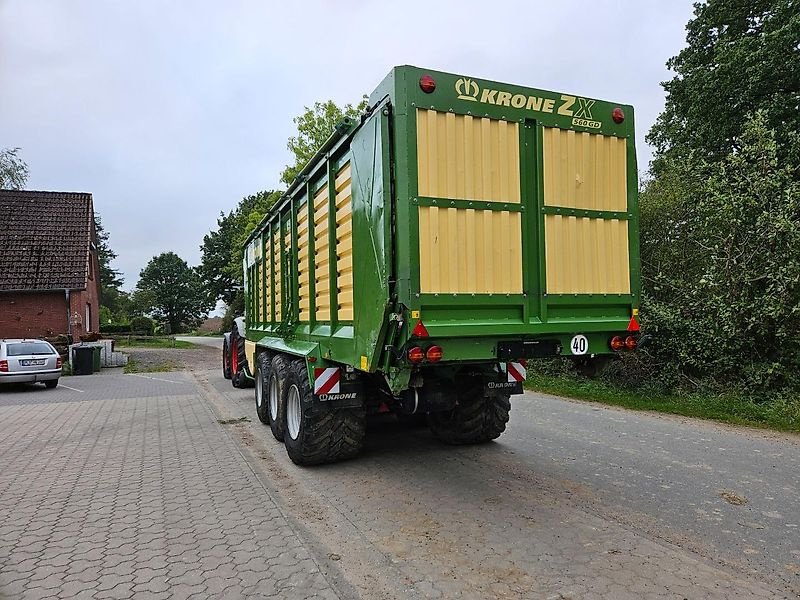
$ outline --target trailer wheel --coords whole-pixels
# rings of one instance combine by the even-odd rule
[[[231,371],[231,361],[229,343],[228,336],[226,336],[223,341],[222,356],[222,370],[224,378],[230,380],[232,376]]]
[[[478,387],[460,394],[457,406],[452,411],[432,412],[428,414],[428,423],[434,435],[442,442],[456,445],[484,443],[497,438],[504,432],[508,421],[511,407],[509,394],[484,396],[482,389]]]
[[[284,441],[285,437],[286,419],[286,407],[284,389],[286,385],[289,370],[288,365],[288,359],[279,354],[272,359],[269,374],[266,399],[267,399],[267,417],[272,433],[276,440],[280,441]]]
[[[255,394],[256,413],[260,421],[266,425],[270,424],[269,415],[269,386],[271,366],[271,356],[269,352],[264,351],[259,354],[256,360],[256,371]]]
[[[313,408],[313,396],[304,360],[294,360],[290,365],[285,387],[282,394],[286,409],[286,433],[284,440],[289,457],[297,465],[313,465],[341,460],[353,457],[359,453],[363,447],[366,430],[366,408],[333,409],[317,406]]]

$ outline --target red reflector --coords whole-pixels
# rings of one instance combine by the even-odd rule
[[[637,339],[633,336],[628,336],[625,340],[625,347],[629,350],[634,350],[637,346]]]
[[[380,413],[385,413],[392,412],[390,408],[385,402],[381,402],[379,406],[378,411]]]
[[[56,368],[62,368],[62,361],[61,357],[58,357],[56,363]]]
[[[427,360],[431,362],[436,362],[442,359],[443,355],[443,351],[441,347],[435,345],[428,348],[426,354]]]
[[[419,85],[422,91],[426,93],[431,93],[435,90],[436,86],[435,80],[429,75],[423,75],[419,81]]]
[[[415,363],[419,363],[423,361],[425,357],[425,352],[419,347],[412,347],[408,352],[408,358],[410,362]]]
[[[6,360],[0,360],[0,372],[8,372],[8,361]]]
[[[424,325],[420,319],[417,323],[412,332],[412,336],[417,337],[429,337],[429,333]]]
[[[614,351],[618,351],[622,350],[625,346],[625,342],[623,340],[620,336],[614,336],[609,342],[610,348]]]
[[[612,119],[615,123],[619,124],[623,122],[625,117],[623,112],[621,108],[617,107],[612,110]]]
[[[627,329],[627,331],[632,332],[636,332],[640,331],[640,327],[638,322],[635,316],[632,316],[629,322]]]

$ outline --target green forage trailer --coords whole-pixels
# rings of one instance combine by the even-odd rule
[[[354,456],[364,443],[366,415],[383,412],[424,416],[436,437],[451,444],[479,443],[499,437],[508,422],[511,395],[521,393],[527,359],[568,356],[584,368],[616,354],[633,350],[638,343],[639,263],[637,177],[632,106],[407,66],[395,67],[371,95],[368,110],[359,119],[343,121],[245,243],[244,262],[246,300],[243,355],[236,368],[255,380],[256,411],[298,465],[326,462]]]

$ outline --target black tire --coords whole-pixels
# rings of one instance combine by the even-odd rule
[[[297,405],[299,409],[298,430],[293,438],[293,428],[287,423],[286,434],[284,440],[289,457],[295,464],[302,465],[320,464],[342,460],[356,456],[363,447],[366,430],[366,408],[331,409],[323,406],[313,407],[313,393],[310,386],[306,366],[303,360],[293,360],[289,366],[289,372],[282,394],[287,416],[293,412],[287,404],[294,390],[297,394]]]
[[[44,382],[47,389],[53,389],[57,387],[58,385],[58,379],[54,380],[49,380]]]
[[[442,442],[455,445],[476,444],[487,442],[497,438],[504,432],[508,421],[511,407],[509,394],[503,394],[484,396],[482,389],[479,384],[460,394],[457,406],[452,411],[432,412],[428,414],[428,423],[434,435]]]
[[[231,333],[229,349],[231,364],[231,383],[234,388],[241,388],[240,375],[242,371],[242,365],[238,362],[241,355],[238,350],[240,338],[234,324],[234,331]]]
[[[270,370],[270,375],[268,380],[267,409],[267,417],[272,433],[276,440],[283,442],[285,439],[286,417],[285,419],[286,409],[284,393],[289,372],[289,364],[290,360],[279,354],[272,359]]]
[[[245,349],[245,339],[237,334],[231,334],[231,342],[232,364],[233,366],[233,353],[236,353],[235,359],[236,368],[235,372],[232,365],[232,371],[231,383],[234,388],[245,388],[250,387],[254,384],[252,380],[247,377],[248,365]]]
[[[255,401],[257,415],[260,421],[266,425],[270,424],[269,417],[268,389],[272,355],[268,352],[264,351],[259,354],[256,360]]]
[[[228,380],[232,379],[230,354],[229,343],[227,336],[223,341],[222,356],[222,369],[223,377]]]

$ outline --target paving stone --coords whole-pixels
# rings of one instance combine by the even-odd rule
[[[330,584],[313,562],[302,541],[267,494],[190,379],[178,372],[154,379],[116,374],[79,379],[83,395],[59,387],[43,395],[32,389],[0,397],[0,525],[0,597],[24,600],[36,598],[134,598],[138,599],[244,597],[244,589],[264,581],[281,579],[291,567],[304,572],[304,586],[292,598],[337,597]]]

